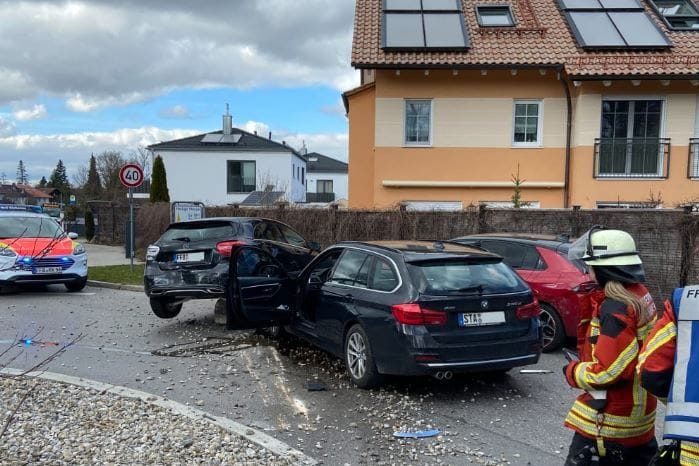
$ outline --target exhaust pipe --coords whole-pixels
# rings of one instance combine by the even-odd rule
[[[450,371],[445,371],[443,374],[444,381],[445,380],[451,380],[453,376],[452,372]]]
[[[444,378],[444,372],[440,371],[438,372],[436,372],[433,376],[438,380],[443,380]]]

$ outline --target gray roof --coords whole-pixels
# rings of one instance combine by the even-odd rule
[[[213,143],[205,143],[201,142],[203,137],[207,134],[224,134],[221,130],[213,132],[201,134],[185,138],[162,142],[146,147],[151,150],[186,151],[210,151],[217,152],[250,151],[285,152],[289,152],[303,158],[296,150],[285,144],[247,132],[237,128],[232,128],[232,135],[240,134],[242,138],[236,143],[229,142]]]
[[[307,166],[307,172],[310,173],[324,172],[326,173],[330,172],[335,173],[348,173],[348,164],[330,157],[314,152],[313,152],[306,154]]]

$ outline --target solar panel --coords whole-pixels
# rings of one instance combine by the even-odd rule
[[[609,12],[610,17],[628,45],[632,47],[665,47],[670,45],[668,41],[648,16],[643,12]]]
[[[641,6],[637,0],[599,0],[603,8],[610,10],[619,9],[633,9],[642,10]]]
[[[466,47],[466,42],[460,14],[424,14],[425,37],[426,47]]]
[[[456,2],[459,0],[423,0],[422,5],[422,9],[425,11],[461,11],[461,6]]]
[[[443,49],[466,48],[470,45],[460,0],[384,0],[383,21],[383,36],[382,47],[389,49]]]
[[[423,33],[422,20],[421,14],[397,14],[387,13],[385,16],[385,28],[386,34],[385,43],[386,47],[424,47],[425,45]]]
[[[602,7],[598,0],[559,0],[561,7],[565,10],[571,9],[580,10],[590,10],[601,9]]]
[[[583,42],[580,44],[584,47],[624,47],[626,44],[609,17],[605,12],[599,12],[575,11],[568,14],[578,34],[579,39]]]
[[[202,143],[206,143],[221,144],[221,143],[228,144],[237,144],[242,137],[242,134],[233,134],[227,135],[219,133],[210,133],[205,135],[201,140]]]
[[[214,134],[206,134],[201,140],[202,143],[217,143],[221,142],[222,134],[212,133]]]
[[[421,0],[386,0],[385,5],[385,10],[404,10],[421,11]]]

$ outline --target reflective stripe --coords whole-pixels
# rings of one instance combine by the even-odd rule
[[[679,421],[670,420],[666,419],[663,438],[670,439],[690,439],[699,441],[699,431],[695,422]]]
[[[680,458],[680,465],[685,466],[689,465],[692,466],[699,466],[699,444],[694,443],[690,442],[680,442],[681,447]]]
[[[636,417],[615,415],[613,414],[605,413],[604,423],[613,426],[633,426],[644,425],[655,422],[655,411],[651,412],[651,413]],[[598,411],[577,400],[576,400],[571,409],[571,411],[575,411],[580,417],[588,419],[592,422],[595,422]]]
[[[699,403],[676,402],[672,402],[667,406],[666,413],[667,416],[688,416],[695,417],[699,419]]]
[[[672,385],[671,400],[683,401],[685,396],[687,381],[688,366],[690,355],[689,343],[692,338],[692,322],[683,321],[685,322],[678,322],[677,337],[678,343]]]
[[[677,335],[677,328],[673,321],[667,324],[647,342],[646,349],[639,357],[639,366],[642,366],[650,355],[651,355],[661,347]]]
[[[654,421],[643,425],[639,425],[632,427],[613,427],[608,425],[605,420],[602,426],[600,433],[603,438],[611,438],[620,439],[638,437],[646,434],[654,430]],[[578,429],[582,432],[592,437],[597,437],[597,429],[596,422],[591,420],[579,417],[572,409],[565,420],[569,425]]]
[[[588,366],[597,362],[589,362],[578,364],[582,366],[586,369],[580,379],[585,385],[603,385],[613,381],[619,377],[624,371],[636,358],[638,354],[638,343],[635,338],[622,352],[612,364],[605,370],[599,373],[595,373],[587,371]],[[578,371],[575,372],[577,376]]]
[[[647,400],[648,392],[641,386],[640,381],[640,377],[638,373],[634,373],[633,385],[633,392],[634,406],[631,412],[631,416],[635,417],[639,417],[643,416],[645,410],[647,405]]]

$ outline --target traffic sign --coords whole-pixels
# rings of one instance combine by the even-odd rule
[[[138,164],[132,163],[128,163],[123,166],[120,170],[119,174],[119,178],[121,182],[125,187],[130,188],[135,188],[141,185],[144,181],[144,173],[142,168]]]

